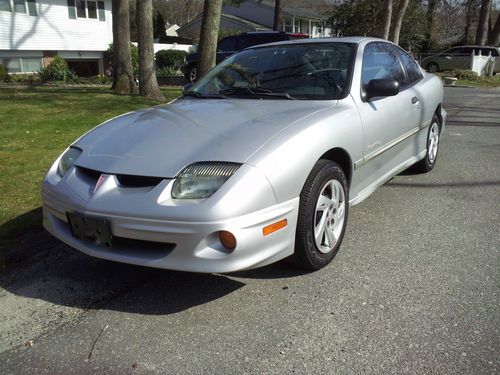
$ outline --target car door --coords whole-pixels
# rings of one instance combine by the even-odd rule
[[[448,65],[446,67],[447,70],[460,69],[471,69],[471,63],[473,48],[467,47],[462,47],[460,48],[455,48],[447,61],[448,61]]]
[[[364,48],[361,75],[361,94],[366,86],[373,79],[389,79],[396,80],[400,86],[400,92],[394,96],[381,97],[364,100],[362,93],[357,103],[358,110],[363,124],[364,140],[364,155],[363,160],[357,162],[354,168],[359,169],[360,184],[368,187],[389,176],[402,165],[414,156],[415,149],[413,136],[417,133],[422,120],[422,103],[419,95],[409,82],[398,55],[398,49],[391,44],[384,42],[371,42]]]

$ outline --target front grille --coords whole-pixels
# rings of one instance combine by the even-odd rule
[[[80,167],[78,167],[77,170],[81,173],[95,182],[97,181],[102,173],[101,172],[86,168]]]
[[[126,187],[150,187],[158,185],[164,179],[160,177],[137,176],[133,175],[126,175],[120,174],[116,176],[118,181],[121,186]]]
[[[121,174],[116,174],[116,177],[121,187],[128,187],[132,188],[143,187],[153,187],[159,184],[165,178],[159,177],[142,176]],[[87,178],[91,180],[96,183],[99,178],[104,172],[97,171],[92,169],[82,167],[78,167],[78,171]]]

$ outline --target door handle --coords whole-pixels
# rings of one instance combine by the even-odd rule
[[[412,104],[416,104],[419,103],[419,98],[415,96],[415,97],[412,98],[411,101]]]

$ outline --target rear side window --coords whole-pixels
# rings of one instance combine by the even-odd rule
[[[269,34],[265,35],[253,34],[248,34],[240,37],[237,46],[237,50],[241,50],[252,46],[284,40],[283,34]]]
[[[363,56],[362,77],[362,84],[365,85],[372,79],[394,79],[402,86],[406,84],[406,78],[401,63],[393,46],[387,43],[379,42],[374,42],[368,44],[365,48]]]
[[[419,81],[423,77],[419,67],[418,67],[417,63],[413,60],[410,55],[401,49],[397,49],[399,57],[405,69],[407,76],[408,82],[406,83],[410,85]]]
[[[488,56],[491,52],[491,56],[496,57],[500,56],[499,55],[498,50],[493,48],[482,48],[481,50],[481,54],[484,56]]]
[[[221,39],[218,45],[218,52],[232,52],[236,50],[236,42],[238,37],[236,36],[230,36],[223,39]]]

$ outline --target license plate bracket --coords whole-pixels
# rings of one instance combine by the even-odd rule
[[[113,239],[109,223],[106,219],[86,216],[86,215],[76,212],[66,212],[67,218],[70,225],[72,236],[77,239],[84,241],[88,241],[102,245],[111,249]]]

